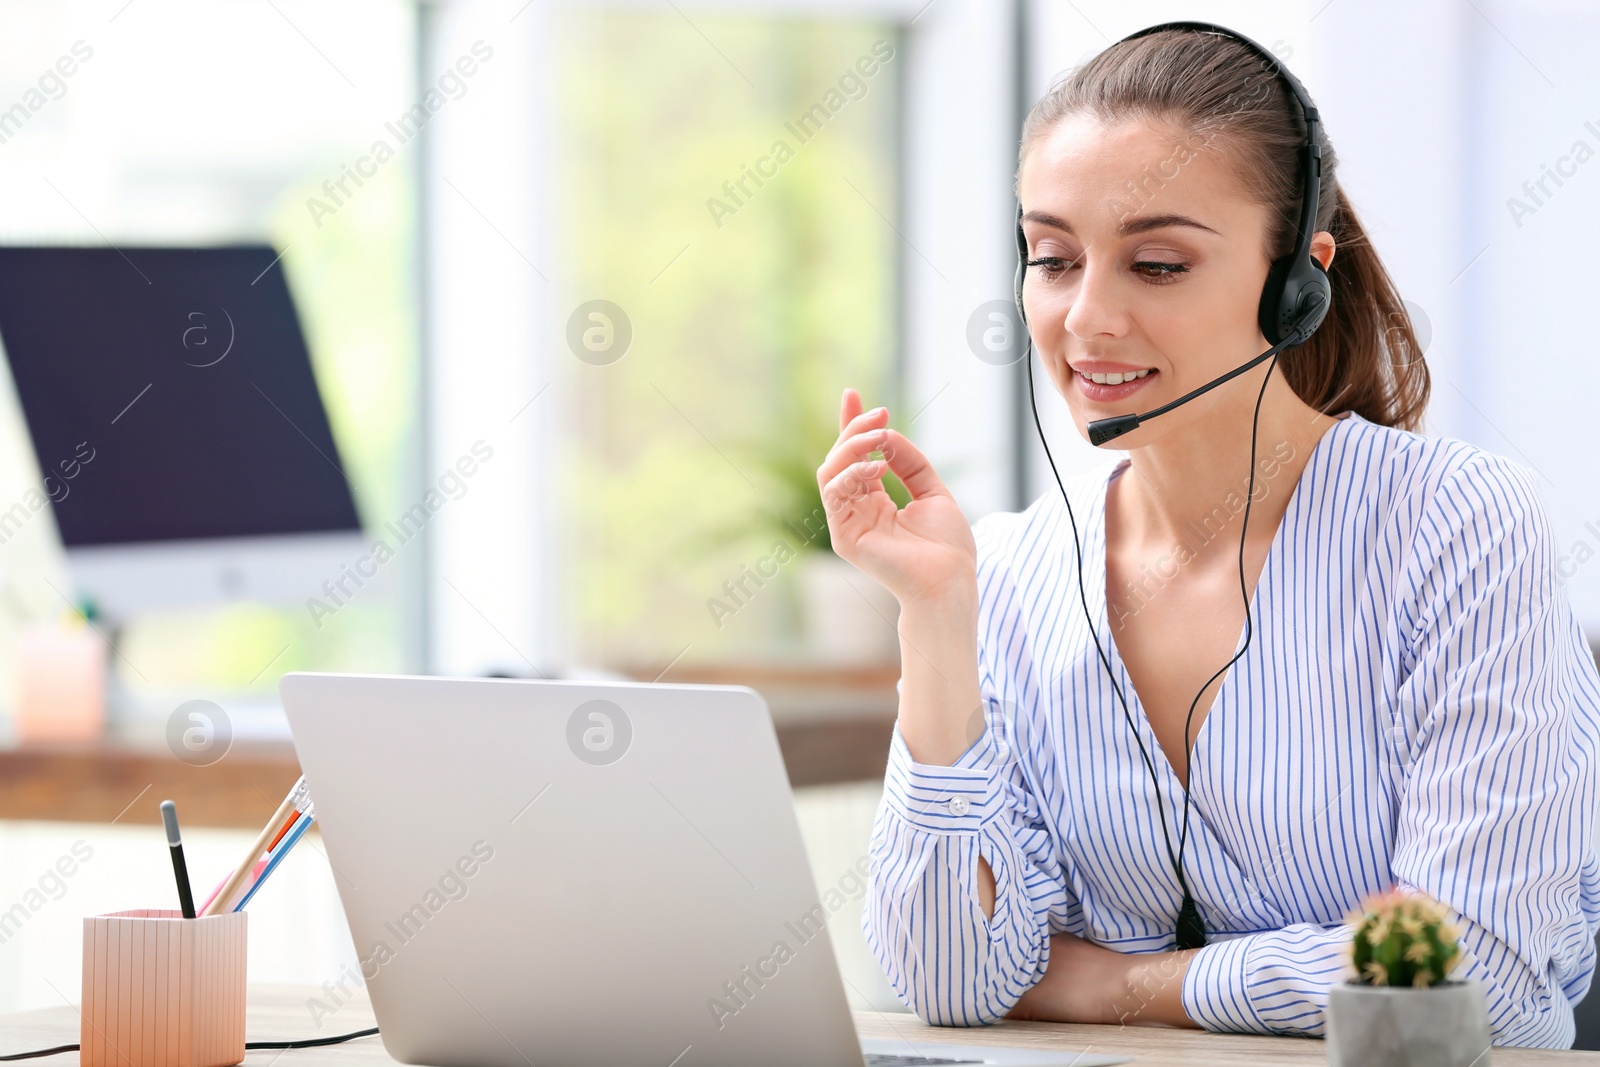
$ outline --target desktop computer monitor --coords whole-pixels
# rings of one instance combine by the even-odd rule
[[[278,255],[267,244],[204,248],[0,247],[0,338],[78,595],[115,622],[149,609],[228,600],[297,601],[317,594],[323,582],[362,551],[361,529],[347,468],[334,441]],[[0,534],[18,517],[0,513]]]

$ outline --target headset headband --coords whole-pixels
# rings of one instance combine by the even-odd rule
[[[1217,24],[1201,21],[1173,21],[1144,28],[1122,38],[1118,44],[1165,30],[1188,30],[1212,33],[1233,39],[1249,48],[1273,70],[1289,89],[1300,106],[1306,126],[1306,142],[1301,151],[1302,177],[1302,196],[1296,242],[1291,259],[1297,261],[1309,256],[1310,243],[1315,231],[1315,221],[1320,193],[1321,155],[1317,139],[1319,114],[1309,94],[1295,75],[1271,52],[1255,41],[1235,31]]]

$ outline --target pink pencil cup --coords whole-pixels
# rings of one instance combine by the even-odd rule
[[[241,1062],[245,1057],[246,913],[241,911],[185,920],[179,911],[147,909],[84,917],[80,1064],[84,1067],[227,1067]]]

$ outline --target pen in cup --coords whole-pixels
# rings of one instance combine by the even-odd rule
[[[185,919],[192,919],[196,917],[189,878],[181,842],[174,801],[166,800],[161,803],[160,808],[170,851],[177,885],[182,914]]]

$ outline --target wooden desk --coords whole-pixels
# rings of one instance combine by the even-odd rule
[[[294,751],[287,742],[238,742],[221,761],[206,767],[191,767],[160,748],[109,739],[72,744],[40,744],[0,748],[0,819],[159,824],[159,801],[173,798],[187,827],[224,827],[256,830],[265,823],[300,773]],[[892,714],[779,722],[775,729],[793,787],[882,779],[894,721]]]
[[[932,1029],[913,1016],[860,1012],[855,1017],[862,1036],[1023,1047],[1085,1049],[1133,1058],[1136,1062],[1184,1067],[1261,1067],[1326,1063],[1324,1043],[1316,1040],[1226,1035],[1134,1027],[1084,1026],[1010,1022],[979,1029]],[[247,1041],[280,1040],[332,1035],[375,1026],[369,1005],[363,998],[350,1001],[318,1032],[310,1025],[305,1000],[322,992],[318,988],[252,987],[248,1012]],[[79,1031],[76,1009],[64,1007],[0,1017],[0,1055],[78,1041]],[[243,1062],[249,1067],[322,1067],[326,1065],[393,1064],[375,1036],[329,1047],[283,1051],[251,1051]],[[1600,1064],[1600,1053],[1499,1048],[1493,1050],[1494,1067]],[[77,1063],[75,1052],[31,1062],[45,1067]]]
[[[0,745],[0,819],[159,824],[158,805],[162,799],[174,799],[187,827],[224,827],[256,830],[267,820],[300,773],[293,747],[287,740],[237,739],[224,757],[205,767],[190,766],[171,755],[159,722],[114,725],[106,736],[83,742]],[[897,708],[897,665],[879,667],[816,669],[745,666],[736,668],[676,667],[665,681],[754,685],[769,703],[791,784],[796,787],[882,779]],[[641,681],[664,678],[658,667],[636,672]]]

